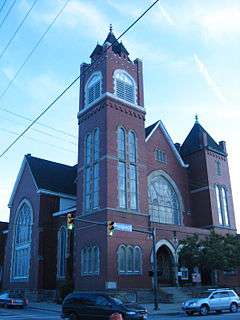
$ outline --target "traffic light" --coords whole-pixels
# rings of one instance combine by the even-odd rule
[[[114,231],[114,221],[108,221],[107,225],[108,231],[109,236],[112,236]]]
[[[73,214],[69,213],[68,215],[67,213],[67,228],[68,230],[72,230],[74,226],[74,219]]]

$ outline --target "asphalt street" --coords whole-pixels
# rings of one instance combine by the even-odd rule
[[[28,308],[22,309],[0,309],[0,320],[28,320],[60,320],[60,314],[55,311],[47,311]],[[226,313],[220,314],[222,315],[211,314],[205,317],[199,317],[198,315],[189,317],[182,314],[172,316],[166,315],[155,315],[149,316],[149,320],[185,320],[185,319],[192,320],[196,320],[200,318],[208,320],[235,320],[240,319],[240,313],[234,314]]]

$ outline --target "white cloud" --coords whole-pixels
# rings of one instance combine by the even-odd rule
[[[197,54],[194,54],[194,59],[199,71],[204,78],[209,88],[210,88],[221,103],[226,104],[227,102],[227,100],[219,87],[213,78],[210,74],[206,66],[200,59]]]
[[[104,36],[106,32],[106,28],[102,27],[108,24],[108,20],[106,16],[92,3],[88,1],[84,1],[72,0],[67,5],[64,10],[62,14],[59,18],[56,23],[56,27],[73,29],[78,32],[82,32],[87,35],[96,39]],[[43,24],[47,25],[53,20],[60,8],[64,5],[65,1],[61,0],[54,1],[54,6],[47,6],[44,11],[33,12],[32,16],[35,22],[40,25]]]

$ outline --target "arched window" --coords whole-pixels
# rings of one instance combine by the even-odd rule
[[[29,276],[29,272],[31,252],[31,238],[33,218],[32,209],[30,205],[27,201],[23,201],[19,208],[18,208],[15,222],[14,235],[13,253],[12,270],[12,276],[13,280],[21,279],[22,280],[27,280]]]
[[[118,165],[118,189],[119,203],[119,207],[124,208],[128,207],[127,206],[127,202],[126,185],[126,151],[125,134],[125,130],[122,128],[118,128],[118,142],[117,140],[118,146],[118,156],[119,160]]]
[[[224,226],[228,226],[230,225],[229,221],[229,217],[227,199],[227,195],[225,187],[220,185],[215,185],[216,198],[217,202],[217,207],[219,222],[220,225]]]
[[[93,74],[88,81],[85,88],[86,102],[86,106],[90,105],[101,96],[101,86],[102,76],[100,72],[97,72]]]
[[[140,274],[142,271],[142,255],[141,248],[137,246],[130,246],[120,245],[117,252],[118,269],[118,273],[121,274]]]
[[[81,249],[81,274],[84,275],[98,275],[100,271],[100,255],[99,248],[96,246],[93,247],[89,246],[90,247],[85,247]]]
[[[67,249],[67,231],[66,227],[63,226],[59,229],[58,234],[58,250],[57,269],[57,274],[58,278],[64,278],[66,275],[66,267]]]
[[[126,102],[130,102],[131,104],[135,104],[136,97],[136,93],[135,92],[136,88],[135,83],[133,79],[128,73],[123,70],[116,70],[114,73],[114,79],[115,95],[119,98],[126,101]]]
[[[100,133],[98,127],[92,132],[87,134],[85,141],[85,173],[84,196],[84,207],[86,212],[90,212],[90,211],[99,207],[99,192],[100,186],[99,188],[100,180],[99,170],[100,152]]]
[[[158,173],[149,178],[149,183],[148,187],[149,199],[149,209],[151,216],[152,221],[160,223],[173,224],[180,224],[180,204],[179,199],[177,193],[175,189],[168,179],[166,179],[162,174]]]
[[[129,191],[130,198],[130,209],[135,210],[137,209],[137,171],[136,152],[136,137],[134,132],[130,131],[128,134],[128,140],[129,160],[129,174],[130,192]]]

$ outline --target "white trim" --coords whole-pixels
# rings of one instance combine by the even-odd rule
[[[62,211],[56,212],[52,214],[53,216],[54,217],[55,217],[67,214],[68,213],[70,213],[76,211],[76,207],[71,207],[67,209]]]
[[[181,165],[182,167],[187,168],[189,167],[189,165],[184,163],[184,162],[175,146],[173,142],[164,125],[161,120],[159,120],[151,132],[147,137],[145,140],[147,142],[153,134],[158,127],[160,128],[160,129],[163,133],[167,141],[176,157],[178,161]]]
[[[126,70],[122,69],[115,69],[114,73],[113,74],[113,86],[114,96],[121,100],[125,102],[125,101],[135,106],[136,105],[137,97],[137,87],[136,83],[134,79]],[[129,78],[132,82],[134,89],[133,87],[134,93],[134,101],[133,103],[129,102],[126,100],[119,98],[117,95],[116,88],[117,90],[116,82],[117,78],[117,74],[122,74],[127,78]],[[126,82],[123,80],[119,80],[124,82]]]
[[[88,111],[91,107],[105,98],[109,97],[116,100],[121,102],[136,109],[141,111],[145,113],[145,111],[144,107],[141,106],[136,104],[133,104],[122,99],[117,97],[117,96],[112,93],[108,92],[103,93],[100,97],[95,100],[90,104],[89,105],[78,112],[77,116],[78,120],[80,116]]]
[[[39,194],[39,193],[51,195],[55,196],[62,197],[75,200],[78,198],[75,196],[69,195],[69,194],[54,192],[49,190],[43,189],[38,189],[37,193]]]
[[[9,230],[4,230],[3,229],[2,234],[8,234]]]
[[[169,240],[163,239],[159,240],[156,244],[155,248],[156,250],[156,254],[157,252],[158,251],[160,247],[165,246],[169,248],[167,249],[169,249],[171,253],[175,263],[179,262],[178,261],[178,255],[177,251]],[[151,250],[151,254],[150,259],[151,263],[153,263],[153,253]]]
[[[102,82],[103,78],[102,73],[101,71],[95,71],[88,79],[85,85],[84,90],[84,108],[88,108],[89,107],[95,103],[99,100],[101,99],[102,93]],[[99,97],[90,103],[88,105],[88,86],[91,81],[95,76],[97,76],[100,82],[100,93]],[[97,79],[96,83],[98,81]]]
[[[38,188],[35,180],[30,167],[27,160],[27,155],[25,155],[22,162],[21,166],[16,179],[14,185],[13,190],[12,192],[9,200],[8,207],[11,208],[13,203],[13,200],[15,196],[18,186],[20,182],[21,178],[26,166],[27,163],[33,180],[33,182],[36,188],[37,191],[38,189]]]

